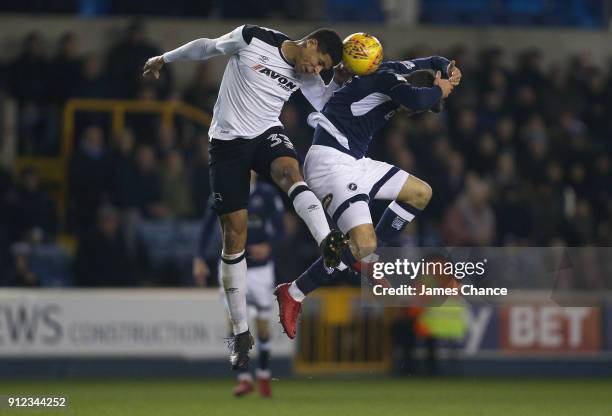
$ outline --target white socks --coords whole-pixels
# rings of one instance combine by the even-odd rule
[[[244,249],[242,252],[228,255],[222,252],[222,260],[220,270],[222,282],[227,303],[228,311],[232,325],[234,335],[242,333],[248,330],[247,304],[246,301],[246,278],[247,268]]]
[[[297,182],[289,189],[288,194],[297,213],[306,224],[317,243],[318,246],[330,232],[330,229],[322,206],[320,202],[309,188],[306,183],[302,182]]]
[[[301,303],[305,298],[306,296],[299,288],[296,283],[296,281],[293,281],[290,286],[288,290],[289,295],[296,301]]]

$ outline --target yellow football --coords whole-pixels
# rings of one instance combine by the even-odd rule
[[[370,34],[361,32],[352,34],[345,38],[343,42],[343,62],[346,69],[350,72],[356,75],[362,76],[370,74],[377,70],[382,61],[383,55],[383,49],[381,44],[378,39]]]

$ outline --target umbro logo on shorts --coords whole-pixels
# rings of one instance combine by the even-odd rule
[[[357,189],[357,185],[354,183],[349,183],[347,186],[347,188],[351,191],[355,191]]]

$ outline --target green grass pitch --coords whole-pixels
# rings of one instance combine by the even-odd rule
[[[237,399],[231,396],[233,380],[180,380],[146,381],[140,380],[0,382],[0,395],[5,402],[0,405],[0,415],[37,415],[41,414],[102,416],[107,415],[154,416],[165,415],[198,415],[209,416],[242,414],[252,416],[263,415],[314,416],[337,415],[358,416],[362,415],[375,416],[391,415],[516,416],[612,415],[612,380],[511,380],[488,379],[475,380],[451,379],[403,379],[381,378],[328,379],[327,378],[280,379],[273,382],[274,398],[261,400],[255,393],[248,397]],[[6,401],[7,395],[26,396],[44,395],[67,396],[68,408],[40,410],[7,408]]]

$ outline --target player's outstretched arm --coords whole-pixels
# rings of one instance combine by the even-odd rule
[[[460,69],[456,66],[456,62],[440,56],[431,56],[431,57],[415,59],[411,61],[417,69],[432,69],[437,71],[441,71],[443,76],[449,80],[453,86],[459,85],[462,74]]]
[[[436,71],[441,71],[442,75],[447,78],[451,75],[448,73],[449,65],[451,61],[444,57],[438,56],[431,56],[429,57],[421,58],[417,58],[410,61],[411,63],[415,65],[415,69],[419,70],[426,69],[432,69]]]
[[[453,86],[449,80],[441,78],[441,72],[437,70],[432,87],[416,87],[406,82],[404,78],[400,75],[396,75],[397,83],[389,91],[389,96],[397,103],[413,111],[418,112],[429,110],[431,108],[442,99],[447,97],[452,92]]]
[[[218,38],[214,39],[202,38],[191,41],[171,51],[166,52],[162,55],[153,57],[147,60],[143,69],[143,76],[148,77],[159,78],[159,72],[165,63],[180,61],[206,60],[219,55],[230,55],[236,53],[241,49],[247,45],[242,33],[244,26],[240,26],[233,31]]]

